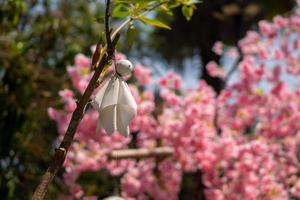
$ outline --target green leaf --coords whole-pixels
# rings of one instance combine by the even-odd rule
[[[102,31],[101,34],[101,43],[103,47],[106,45],[106,35],[104,31]]]
[[[137,3],[143,3],[148,2],[146,3],[152,2],[156,2],[156,0],[115,0],[116,5],[117,4],[122,3],[130,4]]]
[[[185,17],[188,21],[192,19],[191,18],[193,14],[193,7],[191,6],[182,6],[182,12]]]
[[[137,35],[137,31],[133,25],[130,25],[127,31],[127,44],[129,49],[131,48]]]
[[[202,3],[204,1],[198,0],[190,0],[189,3],[194,4]]]
[[[173,16],[173,14],[171,10],[166,4],[163,4],[159,6],[159,10],[160,8],[164,13],[168,15]]]
[[[113,17],[119,18],[123,18],[129,15],[130,14],[129,10],[127,10],[126,6],[125,6],[121,4],[117,6],[116,6],[113,11],[112,14]]]
[[[158,20],[154,19],[152,19],[142,16],[140,16],[139,19],[146,24],[147,24],[158,27],[163,28],[170,30],[171,30],[171,27],[170,27],[162,22]]]

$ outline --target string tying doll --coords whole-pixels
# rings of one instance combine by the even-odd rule
[[[100,128],[104,128],[107,134],[110,134],[114,132],[119,132],[125,136],[129,135],[129,126],[130,121],[134,118],[137,112],[137,105],[124,78],[125,77],[131,76],[133,70],[133,66],[131,62],[127,60],[121,60],[117,62],[113,61],[114,67],[114,71],[113,75],[107,78],[102,85],[103,85],[99,90],[95,96],[95,98],[92,102],[93,107],[99,112],[99,117],[96,130],[98,131]]]

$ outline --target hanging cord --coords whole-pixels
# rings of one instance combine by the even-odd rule
[[[112,63],[114,72],[113,71],[113,76],[116,76],[122,78],[121,73],[120,75],[117,71],[116,61],[115,54],[114,52],[112,59]]]
[[[114,77],[117,73],[118,74],[117,72],[116,65],[115,53],[114,53],[112,58],[113,72]]]

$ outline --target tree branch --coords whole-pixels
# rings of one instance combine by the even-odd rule
[[[110,1],[107,0],[106,9],[106,15],[105,17],[106,21],[106,25],[107,41],[111,41],[107,47],[107,54],[103,55],[88,85],[75,110],[72,115],[71,120],[68,127],[60,146],[56,149],[54,157],[47,170],[43,176],[41,181],[35,191],[33,195],[32,200],[44,200],[49,185],[52,181],[60,168],[62,167],[64,160],[73,140],[77,128],[82,118],[84,113],[84,109],[92,94],[97,83],[97,81],[103,69],[107,64],[113,56],[115,46],[119,38],[118,36],[114,38],[113,43],[111,40],[108,21],[109,15],[108,10],[109,12],[109,5]]]
[[[194,174],[193,180],[194,182],[193,195],[192,200],[206,200],[206,197],[204,192],[205,190],[205,186],[203,182],[203,174],[201,170],[197,170]]]
[[[123,159],[140,159],[152,157],[166,157],[170,156],[174,154],[174,149],[170,147],[158,147],[156,148],[151,149],[147,148],[133,149],[117,150],[113,150],[109,155],[109,158],[114,160]]]

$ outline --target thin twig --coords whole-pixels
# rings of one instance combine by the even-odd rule
[[[142,15],[145,15],[152,11],[158,7],[164,4],[170,2],[168,0],[167,1],[163,1],[153,5],[153,6],[145,11]]]
[[[243,53],[240,47],[237,44],[237,48],[240,56],[239,57],[237,60],[232,66],[228,72],[224,79],[225,86],[224,86],[225,88],[228,84],[230,78],[237,69],[239,64],[243,59],[244,58]]]
[[[112,49],[112,45],[110,33],[109,24],[109,20],[110,12],[109,14],[110,8],[110,0],[106,0],[106,4],[105,17],[105,29],[106,39],[107,45],[107,49],[110,50]]]
[[[134,19],[131,18],[129,18],[125,20],[119,27],[114,30],[111,36],[112,39],[114,39],[117,33],[119,33],[121,29],[122,29],[127,25]]]

